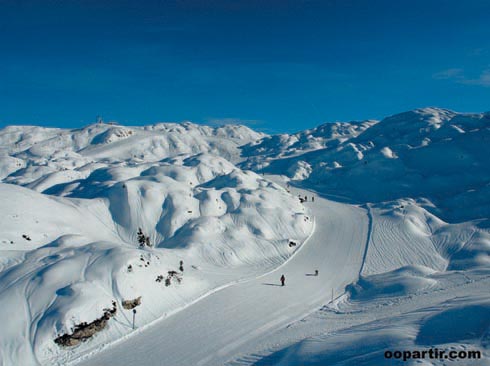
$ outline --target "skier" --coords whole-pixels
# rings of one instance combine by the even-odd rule
[[[319,272],[318,270],[315,270],[315,276],[318,276]]]
[[[280,278],[281,284],[281,286],[285,286],[285,276],[283,275],[282,274]]]
[[[184,272],[183,263],[182,259],[180,262],[180,265],[179,270],[182,272]]]

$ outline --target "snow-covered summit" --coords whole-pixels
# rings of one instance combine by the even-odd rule
[[[302,144],[307,152],[279,159],[255,159],[243,164],[249,167],[275,174],[285,174],[294,179],[302,179],[305,186],[310,186],[323,193],[359,202],[378,202],[407,197],[428,199],[427,206],[447,220],[457,221],[490,217],[490,163],[487,157],[490,153],[490,113],[464,114],[436,108],[424,108],[387,117],[378,123],[366,123],[361,131],[335,144],[327,144],[324,148],[308,151],[309,144]],[[289,139],[282,137],[285,142]]]
[[[344,122],[326,123],[312,129],[302,131],[292,134],[282,134],[263,137],[261,140],[250,143],[242,147],[243,155],[247,157],[268,158],[277,158],[293,156],[310,151],[336,146],[341,143],[349,139],[358,135],[378,121],[372,120],[358,122]]]
[[[423,108],[372,121],[326,124],[293,134],[265,135],[243,126],[208,127],[191,123],[162,123],[141,127],[99,123],[73,130],[30,126],[9,126],[0,131],[0,291],[0,300],[6,310],[0,316],[0,363],[7,365],[66,364],[96,354],[99,365],[116,355],[119,363],[138,356],[128,344],[134,341],[139,351],[150,355],[150,364],[160,364],[164,354],[170,364],[222,364],[236,356],[264,350],[274,358],[278,345],[290,345],[312,333],[296,321],[329,302],[330,330],[342,329],[341,339],[332,333],[312,352],[326,361],[336,360],[336,342],[345,338],[348,344],[366,342],[362,324],[374,324],[383,333],[387,326],[372,319],[389,314],[394,318],[411,311],[405,320],[410,331],[389,330],[390,337],[375,336],[372,357],[379,361],[380,342],[402,340],[408,348],[435,335],[416,322],[432,324],[411,316],[426,304],[424,311],[436,317],[460,305],[488,314],[480,283],[488,283],[490,195],[490,113],[464,114],[436,108]],[[119,308],[105,329],[83,343],[65,350],[53,340],[101,317],[114,300]],[[485,347],[488,331],[472,323],[467,328],[474,346]],[[131,312],[121,307],[125,300],[143,299],[138,308],[137,331],[132,330]],[[288,350],[286,359],[309,364],[296,350]],[[188,354],[188,342],[199,343],[204,336],[207,344]],[[287,289],[276,287],[280,274],[287,274]],[[285,344],[280,335],[269,336],[278,330],[287,335]],[[467,341],[467,333],[450,340]],[[440,336],[435,344],[447,345]],[[148,344],[148,336],[159,345]],[[426,295],[435,289],[437,296]]]
[[[233,125],[214,128],[185,122],[181,124],[173,123],[164,123],[142,127],[126,127],[112,124],[98,123],[74,130],[45,128],[28,126],[8,126],[0,131],[0,177],[6,182],[34,187],[38,178],[43,180],[42,190],[48,188],[47,176],[52,174],[56,183],[82,177],[98,167],[97,163],[135,163],[155,161],[181,154],[209,153],[223,157],[233,162],[240,161],[240,146],[261,138],[265,136],[244,126]]]

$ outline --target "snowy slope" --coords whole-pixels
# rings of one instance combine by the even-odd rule
[[[345,205],[317,198],[316,202],[306,205],[316,218],[314,234],[292,258],[272,273],[228,287],[209,296],[192,306],[137,333],[99,353],[82,364],[95,365],[122,362],[136,363],[144,359],[147,365],[167,364],[176,366],[191,365],[219,365],[249,348],[253,349],[259,345],[267,344],[270,332],[287,326],[291,321],[299,319],[305,314],[321,306],[334,290],[334,297],[341,293],[346,285],[356,279],[361,267],[368,231],[368,219],[366,211],[355,206]],[[285,273],[286,285],[283,289],[279,284],[279,277]],[[319,269],[321,277],[312,276],[314,269]],[[310,192],[292,190],[296,193],[307,194]]]
[[[371,126],[378,122],[370,119],[370,121],[342,123],[338,122],[334,123],[325,123],[315,128],[298,132],[294,134],[282,134],[262,137],[260,140],[250,142],[242,147],[242,155],[248,159],[242,163],[242,167],[255,170],[262,170],[271,164],[276,163],[285,158],[298,156],[308,152],[321,149],[337,147],[342,143],[358,135]],[[288,172],[292,172],[291,167]]]
[[[274,158],[275,159],[295,155],[309,151],[321,149],[330,146],[336,146],[343,142],[360,134],[367,128],[375,124],[377,121],[363,121],[365,122],[335,123],[325,123],[315,128],[298,132],[294,134],[282,134],[270,136],[266,136],[259,140],[249,143],[243,147],[243,155],[249,157],[255,156],[260,157]]]
[[[284,265],[269,275],[229,287],[212,295],[174,316],[105,349],[82,364],[103,365],[109,362],[137,362],[143,358],[148,364],[158,365],[161,359],[173,365],[234,365],[391,365],[394,361],[385,359],[383,355],[385,349],[428,349],[435,346],[448,350],[479,350],[485,359],[466,363],[470,365],[484,365],[490,358],[488,350],[490,296],[487,291],[490,277],[490,233],[468,224],[446,224],[412,202],[403,202],[405,211],[400,215],[400,202],[373,207],[358,207],[316,198],[315,202],[305,203],[315,218],[315,232],[300,251]],[[277,287],[280,274],[286,274],[286,288]],[[291,188],[294,194],[311,194]],[[314,269],[319,269],[319,277],[313,276]],[[460,263],[464,267],[450,268]]]
[[[396,272],[381,278],[374,278],[369,282],[387,281],[407,284],[410,279],[410,286],[405,286],[404,292],[375,296],[374,292],[351,299],[342,298],[334,303],[319,310],[306,318],[270,335],[277,343],[266,349],[258,347],[261,351],[240,357],[228,365],[241,366],[249,365],[268,366],[303,365],[307,366],[334,365],[360,366],[373,365],[387,366],[396,365],[433,365],[438,366],[458,364],[472,366],[481,366],[488,365],[490,361],[489,351],[490,301],[487,290],[490,283],[489,273],[470,272],[465,276],[457,272],[445,275],[429,274],[416,268],[409,268],[404,273]],[[479,351],[482,355],[480,359],[431,359],[427,356],[420,359],[410,359],[406,361],[384,358],[384,351],[428,351],[436,348],[447,353],[451,351],[462,352]],[[413,274],[411,278],[407,276],[409,272]]]
[[[208,127],[186,123],[131,127],[101,123],[74,130],[12,125],[0,131],[0,214],[0,300],[7,310],[0,314],[0,365],[135,363],[181,365],[389,365],[382,353],[388,348],[417,349],[435,346],[445,349],[477,349],[483,353],[483,360],[467,365],[479,365],[489,361],[489,329],[490,227],[489,113],[463,114],[436,108],[425,108],[374,121],[327,124],[295,134],[268,136],[241,126]],[[76,324],[97,319],[114,299],[120,308],[104,330],[80,345],[63,349],[52,341],[58,334],[72,331]],[[136,320],[137,330],[132,329],[131,311],[121,309],[121,301],[143,296]],[[156,280],[173,269],[183,275],[182,283],[171,282],[170,287]],[[151,246],[139,247],[137,230],[141,229]],[[422,365],[447,365],[444,361],[423,359]],[[279,275],[286,274],[286,288],[277,287]],[[310,198],[302,205],[297,194]],[[182,259],[185,271],[177,270]]]
[[[191,302],[215,288],[237,280],[263,273],[279,265],[300,247],[312,229],[312,221],[308,219],[303,206],[282,188],[251,172],[243,172],[226,160],[212,155],[201,154],[191,156],[183,155],[152,163],[102,167],[74,183],[56,185],[50,188],[67,197],[49,196],[20,186],[0,184],[3,219],[0,223],[0,296],[7,309],[0,317],[3,327],[0,337],[0,356],[3,364],[50,364],[67,353],[52,341],[59,333],[69,332],[75,324],[96,320],[114,299],[118,303],[141,296],[143,303],[138,320],[140,324],[148,323]],[[116,339],[131,331],[129,315],[120,310],[109,328],[98,337],[76,348],[76,352],[94,349],[101,343]],[[167,271],[178,269],[180,259],[185,263],[184,282],[167,287],[155,280],[159,275],[166,276]],[[137,238],[138,227],[150,238],[151,247],[139,249]],[[293,248],[287,246],[291,239],[299,245]]]
[[[341,197],[358,202],[381,202],[402,198],[417,198],[424,199],[423,205],[437,215],[447,221],[456,222],[479,218],[488,218],[490,214],[490,164],[490,114],[460,114],[450,111],[433,108],[425,108],[391,116],[371,125],[360,133],[337,144],[305,153],[295,157],[273,160],[257,167],[273,174],[285,174],[294,179],[303,180],[304,187],[311,187],[320,192],[337,197]]]
[[[385,350],[428,351],[435,348],[440,350],[461,352],[474,351],[481,352],[481,359],[455,361],[467,365],[487,365],[490,361],[490,295],[487,290],[490,283],[490,230],[477,227],[473,223],[447,224],[411,201],[405,200],[374,205],[367,205],[370,221],[369,238],[359,278],[347,286],[343,295],[301,320],[268,335],[274,342],[258,345],[247,355],[239,356],[228,364],[236,366],[295,365],[449,365],[454,360],[428,358],[404,361],[384,358]]]
[[[29,187],[42,192],[52,185],[84,178],[102,164],[111,164],[119,162],[133,163],[150,162],[182,154],[209,153],[223,157],[233,162],[239,161],[240,152],[238,147],[261,138],[265,134],[258,133],[244,126],[232,125],[215,128],[188,123],[179,124],[173,123],[163,123],[142,127],[128,127],[111,124],[99,123],[73,130],[46,128],[30,126],[8,126],[0,131],[0,159],[1,165],[0,176],[5,182],[31,186]]]

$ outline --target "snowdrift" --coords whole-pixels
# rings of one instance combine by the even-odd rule
[[[286,342],[276,343],[259,354],[234,361],[236,365],[392,364],[382,355],[386,348],[440,347],[459,350],[472,347],[489,350],[488,283],[490,276],[490,113],[462,114],[438,108],[424,108],[391,116],[382,120],[326,124],[299,133],[268,136],[241,126],[206,127],[188,123],[161,123],[140,128],[100,123],[73,130],[12,125],[0,131],[0,199],[2,203],[0,227],[0,300],[7,310],[0,314],[0,364],[65,364],[90,354],[117,340],[125,340],[132,331],[132,309],[122,309],[122,302],[141,297],[136,320],[141,333],[154,321],[174,314],[218,289],[233,285],[237,294],[243,287],[249,309],[255,306],[253,294],[270,292],[270,288],[254,289],[253,281],[240,288],[238,284],[266,273],[287,261],[303,244],[313,229],[309,204],[323,207],[321,228],[316,227],[317,240],[312,246],[325,264],[342,256],[346,267],[335,271],[335,265],[320,266],[320,276],[312,276],[311,260],[290,268],[292,283],[327,304],[334,291],[346,291],[322,309],[282,330]],[[72,349],[62,349],[52,341],[59,335],[71,332],[78,324],[99,319],[115,299],[119,311],[104,330]],[[284,310],[279,318],[264,300],[261,314],[267,319],[257,332],[291,321]],[[310,189],[302,194],[326,197],[339,202],[322,200],[301,204],[290,192],[299,187]],[[316,310],[307,304],[296,304],[298,315]],[[257,174],[281,175],[278,185]],[[347,230],[342,220],[350,220],[359,227]],[[329,276],[321,288],[315,281]],[[214,361],[211,354],[202,363]],[[290,248],[291,240],[299,244]]]
[[[0,173],[5,182],[23,185],[42,192],[52,185],[83,178],[102,164],[110,164],[122,162],[133,163],[156,161],[181,154],[209,153],[223,157],[233,162],[240,160],[239,146],[255,141],[265,136],[244,126],[230,125],[215,128],[188,123],[163,123],[142,127],[126,127],[115,124],[96,123],[77,130],[58,129],[29,126],[8,126],[0,131],[0,158],[2,163]]]
[[[273,174],[285,174],[294,179],[300,179],[305,187],[309,187],[332,197],[341,197],[356,202],[382,202],[402,198],[427,198],[426,208],[446,221],[457,222],[490,217],[490,163],[487,158],[490,154],[490,114],[460,114],[443,109],[424,108],[388,117],[378,123],[366,122],[353,133],[324,146],[311,151],[309,142],[297,143],[296,156],[257,162],[249,161],[247,166]],[[264,139],[256,147],[256,153],[278,150],[274,138]],[[281,137],[284,145],[288,145],[293,136]],[[305,165],[309,166],[307,175],[300,171]],[[345,128],[353,128],[350,122]]]
[[[33,190],[9,184],[0,184],[0,200],[5,203],[1,209],[5,219],[0,222],[0,248],[2,255],[0,265],[0,298],[7,310],[0,317],[3,326],[0,338],[0,358],[3,364],[50,364],[64,361],[73,351],[63,350],[52,341],[61,333],[69,333],[78,323],[97,320],[114,299],[120,307],[122,301],[142,296],[142,304],[138,309],[138,325],[144,325],[184,306],[212,289],[234,281],[266,272],[283,262],[297,249],[287,246],[291,238],[301,244],[312,230],[312,222],[306,218],[305,208],[281,187],[251,172],[242,171],[225,159],[206,154],[182,155],[153,163],[134,164],[97,168],[85,178],[68,184],[62,183],[51,186],[50,191],[64,197],[42,194]],[[87,352],[101,344],[113,341],[131,331],[131,312],[120,309],[105,330],[89,341],[76,347],[76,353]],[[183,281],[166,286],[165,281],[157,281],[159,276],[166,277],[168,271],[179,271],[180,260],[184,263]],[[137,234],[139,228],[149,237],[150,247],[139,248]]]

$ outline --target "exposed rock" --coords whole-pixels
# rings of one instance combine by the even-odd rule
[[[122,307],[127,310],[130,310],[141,304],[141,296],[138,297],[132,300],[123,300],[122,303]]]
[[[84,322],[76,325],[71,335],[67,334],[62,335],[56,338],[54,342],[61,346],[68,347],[74,346],[90,338],[95,334],[99,332],[105,328],[109,319],[115,315],[117,311],[116,302],[114,301],[112,302],[113,308],[104,309],[104,313],[102,317],[97,319],[90,323]]]

